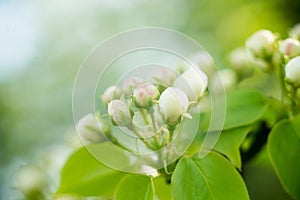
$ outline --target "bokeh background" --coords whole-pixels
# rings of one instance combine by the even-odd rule
[[[0,0],[0,199],[18,199],[22,197],[15,186],[14,179],[21,165],[46,162],[50,159],[44,156],[47,151],[55,155],[71,151],[64,147],[73,140],[75,134],[72,113],[72,89],[76,73],[84,59],[97,44],[109,37],[122,31],[134,28],[148,26],[170,28],[181,32],[193,38],[209,51],[219,68],[224,68],[227,64],[227,56],[231,50],[244,44],[245,39],[258,29],[269,29],[285,36],[293,25],[300,22],[300,0],[294,0],[178,0],[153,1],[141,0],[80,0],[76,1],[66,0],[47,0],[43,1],[33,0]],[[246,181],[252,199],[289,199],[282,190],[264,151],[263,153],[247,164],[245,173]],[[45,168],[41,171],[50,170]]]

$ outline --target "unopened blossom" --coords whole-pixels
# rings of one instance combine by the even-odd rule
[[[131,94],[134,90],[135,89],[139,86],[143,84],[143,80],[141,78],[137,77],[130,77],[126,79],[125,79],[123,83],[123,91],[127,94]]]
[[[121,98],[120,97],[122,94],[122,92],[120,88],[116,86],[111,86],[107,88],[104,92],[102,96],[102,100],[106,103],[108,104],[110,102],[115,99]]]
[[[247,49],[243,48],[237,48],[231,52],[229,56],[229,60],[231,68],[235,70],[239,75],[246,77],[252,74],[253,70],[254,63],[254,59],[250,52]]]
[[[291,29],[289,33],[290,37],[292,37],[299,40],[300,38],[300,23],[297,24]]]
[[[253,54],[255,56],[261,58],[267,58],[271,56],[274,53],[275,49],[275,41],[276,37],[275,36],[271,31],[267,30],[260,30],[256,32],[251,36],[247,39],[246,44],[246,48],[250,50]]]
[[[159,104],[161,112],[163,112],[166,121],[170,124],[176,124],[180,119],[183,114],[187,111],[189,103],[188,98],[185,92],[178,88],[172,87],[170,87],[165,90],[162,93],[159,99]]]
[[[93,143],[100,142],[103,138],[103,136],[101,134],[107,135],[110,131],[110,126],[106,123],[103,121],[98,121],[95,115],[91,113],[89,114],[88,114],[79,120],[76,126],[77,131],[80,136],[85,140]]]
[[[212,76],[215,72],[216,71],[216,67],[214,62],[211,56],[205,51],[200,51],[191,56],[192,57],[188,60],[191,61],[192,65],[198,67],[203,71],[205,72],[205,73],[208,77]]]
[[[126,126],[130,124],[131,122],[131,116],[129,110],[129,109],[126,103],[120,100],[113,100],[109,103],[108,108],[108,113],[112,120],[113,124],[120,126]]]
[[[190,69],[186,71],[176,79],[174,83],[174,87],[179,88],[185,92],[191,102],[196,102],[198,101],[200,97],[202,97],[207,87],[207,81],[208,83],[207,77],[205,73],[199,69],[190,68]]]
[[[279,46],[279,52],[284,55],[290,58],[292,58],[298,55],[300,55],[300,42],[297,40],[292,38],[288,38],[288,39],[282,41]]]
[[[237,76],[235,72],[233,70],[229,69],[223,69],[217,72],[213,78],[212,83],[212,87],[217,93],[222,92],[223,92],[225,88],[225,90],[232,89],[237,83]]]
[[[133,96],[132,97],[136,105],[139,107],[147,108],[148,107],[153,104],[153,100],[157,100],[159,96],[159,92],[157,88],[152,84],[145,84],[141,86],[140,86],[134,90]]]
[[[35,194],[42,191],[46,184],[46,179],[45,175],[39,167],[31,165],[25,165],[20,168],[17,172],[15,177],[16,187],[19,190],[28,197],[34,198],[38,198],[34,196]]]
[[[298,56],[290,60],[287,64],[285,68],[285,71],[286,79],[290,82],[297,86],[300,86],[300,56]]]
[[[173,85],[173,81],[174,82],[176,78],[176,74],[175,71],[169,68],[165,67],[161,67],[161,68],[155,70],[152,76],[152,79],[157,83],[165,87],[169,87]]]

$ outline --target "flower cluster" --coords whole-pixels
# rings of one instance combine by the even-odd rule
[[[295,87],[300,87],[300,77],[299,79],[300,71],[300,24],[294,27],[290,32],[290,37],[285,39],[280,38],[279,34],[275,34],[268,30],[260,30],[256,32],[246,40],[245,47],[237,49],[232,52],[230,56],[230,63],[233,69],[242,77],[246,75],[251,75],[251,67],[253,71],[253,66],[257,66],[265,72],[271,73],[277,69],[282,70],[287,83],[292,85]]]
[[[204,72],[197,68],[190,68],[181,73],[173,69],[164,67],[154,71],[151,80],[147,81],[141,79],[137,77],[131,77],[123,81],[121,86],[114,85],[107,88],[101,96],[102,100],[106,105],[108,114],[112,125],[125,128],[133,133],[139,139],[144,143],[146,147],[151,149],[156,150],[166,145],[172,141],[173,134],[176,129],[183,121],[185,117],[192,118],[189,113],[190,109],[197,105],[205,93],[207,86],[207,77]],[[90,141],[96,142],[102,140],[97,136],[101,132],[109,138],[110,140],[112,136],[105,120],[100,117],[96,118],[91,114],[82,119],[85,121],[76,129],[83,133]],[[102,126],[102,130],[98,128]],[[117,142],[118,146],[121,143]]]

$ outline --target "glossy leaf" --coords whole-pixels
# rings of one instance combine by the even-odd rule
[[[131,199],[140,200],[153,200],[154,196],[154,193],[153,189],[151,185],[151,179],[149,176],[139,175],[128,175],[123,178],[119,184],[116,190],[114,197],[115,200],[127,200]]]
[[[157,196],[159,200],[168,200],[172,199],[171,188],[171,184],[166,182],[166,179],[164,177],[160,176],[154,179],[155,192]]]
[[[250,126],[243,126],[245,127],[240,127],[223,131],[220,135],[216,144],[213,148],[215,150],[225,155],[232,161],[234,165],[240,169],[241,168],[241,164],[240,147],[246,136],[249,132],[251,128]],[[201,146],[203,142],[205,134],[203,133],[199,133],[196,137],[194,141],[189,148],[187,152],[188,155],[192,155],[198,152],[201,148]],[[213,132],[211,132],[207,134],[216,134]]]
[[[240,90],[231,91],[227,93],[226,98],[226,115],[223,129],[221,130],[226,130],[251,124],[260,119],[261,119],[267,107],[266,101],[267,101],[261,93],[255,90],[243,89],[238,89]],[[209,113],[204,115],[200,122],[200,132],[206,132],[211,122],[211,114]],[[216,110],[223,110],[218,108],[225,102],[217,101],[214,106]],[[214,130],[209,130],[212,131]]]
[[[278,123],[272,130],[269,137],[268,144],[268,151],[273,165],[281,183],[286,191],[296,199],[300,199],[300,158],[300,116],[296,116],[292,121],[284,120]]]
[[[251,128],[249,126],[245,127],[241,127],[224,131],[221,134],[216,144],[213,149],[225,155],[232,161],[234,165],[240,169],[241,169],[241,162],[240,147],[246,136],[249,132]]]
[[[61,181],[57,194],[76,194],[82,196],[112,196],[114,192],[115,188],[119,182],[126,174],[112,169],[104,165],[93,157],[85,148],[81,148],[74,153],[69,159],[66,163],[62,171]]]
[[[243,180],[232,164],[226,159],[222,156],[215,152],[210,152],[207,156],[201,159],[196,157],[191,158],[183,157],[179,162],[176,168],[172,177],[172,191],[174,199],[177,200],[187,199],[190,200],[196,200],[200,199],[207,200],[211,199],[216,200],[222,200],[226,199],[235,200],[244,200],[249,199],[245,184],[244,184]]]

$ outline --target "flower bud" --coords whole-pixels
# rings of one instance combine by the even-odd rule
[[[134,90],[135,89],[139,86],[143,84],[143,80],[141,78],[137,77],[131,77],[127,79],[123,82],[123,89],[126,94],[132,94],[132,93]]]
[[[204,51],[200,51],[191,56],[191,58],[189,60],[191,61],[193,65],[199,67],[208,77],[212,76],[215,72],[216,71],[216,67],[214,62],[210,55],[206,52]]]
[[[246,77],[250,76],[253,72],[254,59],[251,54],[247,49],[241,48],[237,48],[230,53],[229,57],[229,61],[231,65],[231,68],[235,70],[238,74],[244,77]]]
[[[79,120],[76,126],[78,133],[81,137],[89,142],[95,143],[100,142],[103,138],[101,135],[101,133],[105,135],[109,134],[110,132],[110,128],[108,124],[103,121],[98,121],[95,115],[90,113]]]
[[[134,101],[138,108],[139,107],[145,108],[150,107],[153,101],[154,100],[158,99],[159,95],[159,92],[157,88],[152,84],[145,84],[135,89],[132,97]]]
[[[116,86],[111,86],[107,88],[103,94],[102,97],[103,102],[108,103],[115,99],[121,98],[119,97],[123,94],[122,93],[121,89]]]
[[[247,39],[246,44],[246,48],[247,48],[252,52],[254,56],[262,58],[267,58],[271,56],[275,50],[275,44],[274,46],[275,36],[271,31],[267,30],[260,30],[256,32],[251,36],[251,37]]]
[[[216,92],[222,92],[223,90],[222,88],[224,87],[225,90],[228,90],[233,88],[237,83],[237,77],[234,71],[230,69],[223,69],[219,71],[217,75],[216,73],[215,75],[212,82],[212,87],[215,91]]]
[[[152,79],[159,84],[165,87],[169,87],[172,86],[174,81],[175,81],[176,77],[176,72],[171,69],[166,67],[162,67],[154,71],[153,76],[152,74]]]
[[[178,88],[170,87],[165,90],[162,93],[159,100],[160,109],[163,114],[164,114],[165,119],[168,123],[172,125],[178,123],[183,113],[187,111],[189,103],[188,98],[184,91]]]
[[[288,38],[280,43],[279,48],[279,52],[284,55],[289,57],[290,58],[294,57],[298,55],[300,55],[300,42],[297,40],[292,38]]]
[[[16,183],[16,186],[25,196],[33,198],[35,194],[41,192],[46,185],[46,179],[45,175],[40,168],[37,167],[32,165],[25,165],[27,166],[23,166],[17,171],[15,179]]]
[[[193,68],[190,69],[186,71],[176,79],[174,83],[174,87],[178,88],[182,90],[186,93],[188,97],[191,102],[196,102],[198,101],[200,97],[202,97],[206,89],[207,85],[207,77],[205,73],[199,69],[197,70]]]
[[[285,68],[285,72],[287,80],[297,86],[299,86],[300,84],[300,56],[298,56],[290,60],[287,64]]]
[[[289,33],[290,37],[292,37],[299,40],[300,38],[300,23],[297,24],[291,29]]]
[[[121,126],[126,126],[130,124],[131,122],[131,116],[127,104],[120,100],[113,100],[109,103],[108,108],[108,114],[109,114],[114,125]]]

